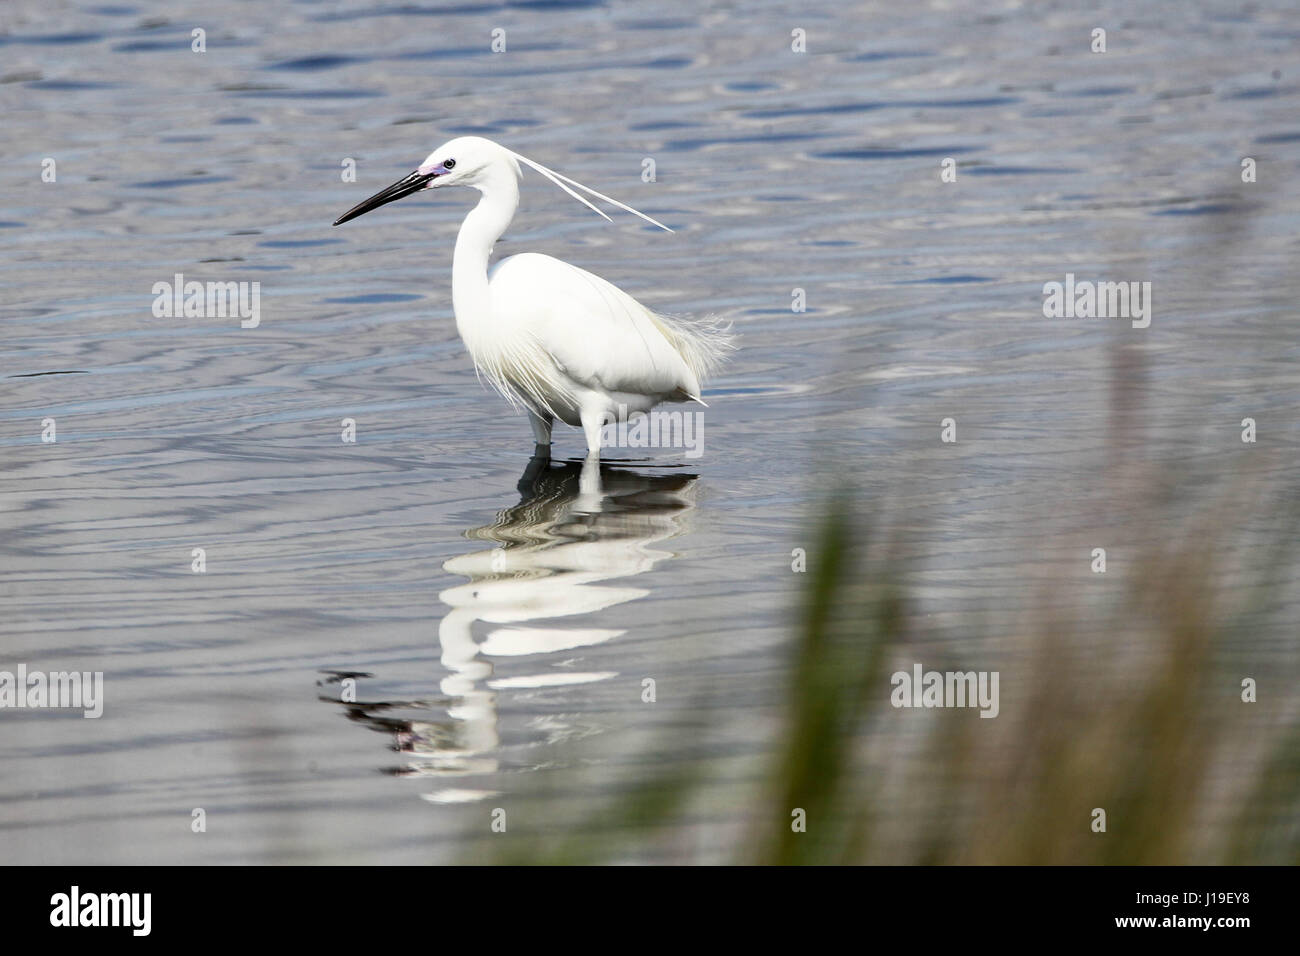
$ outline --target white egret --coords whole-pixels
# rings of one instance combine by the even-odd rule
[[[728,329],[718,322],[689,322],[654,312],[602,278],[553,257],[535,253],[514,254],[488,269],[493,246],[510,224],[518,206],[522,162],[604,217],[610,217],[574,190],[580,190],[671,232],[667,225],[487,139],[472,136],[453,139],[430,154],[413,173],[350,209],[333,224],[339,225],[383,205],[425,189],[459,185],[477,188],[483,195],[461,225],[453,254],[452,297],[457,329],[477,368],[511,404],[527,409],[538,452],[549,454],[554,419],[583,428],[590,456],[599,457],[601,426],[666,402],[702,402],[701,381],[733,346]]]

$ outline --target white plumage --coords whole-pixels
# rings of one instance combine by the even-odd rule
[[[661,402],[701,401],[702,382],[733,346],[729,330],[719,322],[693,322],[653,312],[601,277],[549,256],[529,252],[505,258],[488,270],[492,248],[511,222],[518,205],[521,161],[597,212],[606,215],[574,190],[582,190],[671,232],[656,220],[481,137],[460,137],[435,150],[415,172],[348,211],[336,225],[399,198],[427,188],[460,185],[477,188],[483,196],[461,225],[453,258],[452,295],[458,331],[480,373],[512,403],[527,409],[537,444],[549,449],[553,419],[583,428],[590,455],[599,456],[601,425],[649,410]]]

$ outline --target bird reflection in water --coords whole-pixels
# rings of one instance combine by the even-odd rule
[[[498,513],[494,521],[465,533],[473,542],[487,544],[446,560],[443,569],[470,579],[439,594],[449,608],[438,628],[442,664],[449,673],[440,682],[440,699],[348,704],[350,716],[394,737],[396,750],[412,759],[394,773],[401,775],[457,776],[490,773],[502,769],[497,712],[497,692],[595,682],[619,676],[614,671],[554,667],[544,656],[589,647],[618,637],[625,629],[585,627],[573,619],[648,595],[647,588],[606,583],[646,572],[672,554],[653,545],[684,533],[694,502],[695,474],[649,474],[603,464],[590,456],[582,463],[553,461],[541,455],[532,459],[519,482],[520,502]],[[525,675],[493,679],[495,658],[537,657],[537,669]],[[426,796],[437,803],[483,799],[493,791],[447,788]],[[553,719],[540,729],[544,739],[566,735]],[[476,621],[492,626],[479,641],[473,632]],[[432,709],[439,717],[423,716]]]

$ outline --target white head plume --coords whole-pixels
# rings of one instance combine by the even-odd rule
[[[609,216],[570,187],[575,187],[597,198],[633,214],[654,225],[669,232],[675,232],[671,228],[649,216],[625,204],[573,180],[515,152],[507,150],[514,159],[525,164],[543,175],[571,196],[609,221],[612,221]]]

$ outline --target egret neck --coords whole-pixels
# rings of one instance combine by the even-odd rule
[[[505,232],[518,208],[520,196],[517,173],[503,162],[496,165],[476,187],[482,194],[479,201],[466,217],[459,231],[454,250],[452,273],[452,292],[453,308],[458,332],[473,355],[478,333],[492,319],[488,274],[489,260],[495,243]]]

